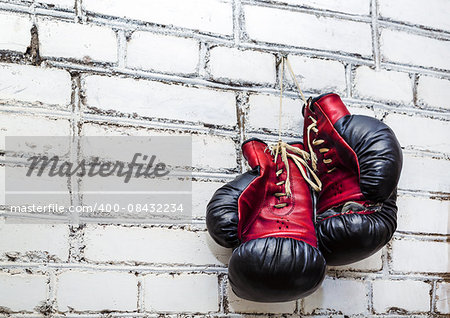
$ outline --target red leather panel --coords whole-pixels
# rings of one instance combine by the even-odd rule
[[[360,190],[359,181],[359,165],[357,157],[353,150],[338,133],[334,128],[333,124],[342,117],[349,114],[348,110],[342,102],[339,96],[335,94],[329,94],[318,100],[311,109],[305,106],[304,117],[305,115],[304,133],[305,147],[309,153],[309,148],[307,139],[307,128],[313,121],[309,118],[311,117],[317,120],[317,133],[310,131],[310,139],[311,146],[314,139],[319,140],[325,140],[323,144],[312,147],[318,158],[317,166],[318,170],[317,174],[322,183],[322,190],[318,195],[317,212],[320,214],[333,207],[338,206],[348,201],[364,202],[364,197]],[[326,148],[331,150],[324,153],[319,152],[319,148]],[[330,158],[332,162],[327,164],[322,161]],[[328,174],[328,171],[334,168],[336,169]]]
[[[276,185],[279,181],[286,180],[287,174],[284,164],[279,155],[276,164],[264,141],[252,140],[243,145],[243,153],[252,168],[260,166],[260,176],[253,181],[241,195],[238,202],[239,212],[238,235],[242,242],[265,237],[285,237],[303,241],[317,248],[317,240],[313,220],[312,200],[309,187],[303,178],[300,172],[293,162],[289,159],[291,189],[292,197],[275,197],[274,193],[285,193],[284,185]],[[287,207],[275,208],[274,206],[281,203],[287,203]],[[284,169],[280,175],[276,177],[276,170]],[[303,146],[299,144],[294,146]]]
[[[329,94],[324,96],[317,101],[316,101],[315,105],[319,105],[323,113],[327,116],[332,125],[333,125],[341,118],[346,115],[350,115],[350,113],[346,107],[343,103],[339,95],[335,94]]]

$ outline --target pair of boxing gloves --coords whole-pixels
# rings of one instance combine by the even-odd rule
[[[273,153],[263,141],[256,139],[247,140],[242,146],[242,152],[252,170],[242,174],[216,191],[207,207],[206,221],[208,230],[213,239],[222,246],[234,249],[229,263],[228,278],[235,295],[245,299],[262,302],[284,302],[304,297],[314,292],[320,285],[326,273],[326,265],[343,265],[361,260],[375,253],[390,240],[396,228],[396,191],[402,165],[402,154],[400,146],[392,130],[378,119],[360,115],[351,115],[337,94],[324,94],[310,101],[303,109],[304,123],[303,142],[284,144],[283,153]],[[301,166],[300,161],[308,163]]]

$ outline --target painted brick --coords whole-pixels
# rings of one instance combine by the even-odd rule
[[[329,268],[337,270],[341,270],[362,271],[378,271],[382,269],[382,250],[379,251],[373,255],[365,259],[351,264],[340,266],[330,266]]]
[[[419,281],[402,281],[382,280],[373,282],[373,308],[378,313],[384,313],[388,312],[392,309],[397,310],[404,310],[409,313],[412,312],[425,312],[430,310],[430,294],[431,286],[427,283]]]
[[[427,76],[420,76],[418,84],[417,92],[418,96],[418,104],[425,105],[431,107],[436,107],[445,109],[450,110],[450,81]]]
[[[75,5],[75,1],[73,0],[39,0],[39,3],[44,3],[49,5],[49,7],[55,7],[67,9],[74,9]]]
[[[196,274],[163,274],[159,275],[149,275],[144,278],[145,285],[144,290],[144,303],[147,311],[170,312],[195,312],[200,313],[215,312],[219,310],[219,293],[218,278],[216,275]]]
[[[0,63],[0,99],[11,100],[15,100],[29,102],[37,102],[50,104],[69,105],[71,97],[71,81],[70,74],[66,71],[41,67]]]
[[[29,177],[25,177],[28,171],[28,167],[21,167],[17,166],[9,169],[0,166],[0,175],[12,181],[8,187],[8,191],[35,191],[40,189],[44,189],[48,191],[59,191],[59,194],[50,193],[46,192],[34,194],[15,194],[11,193],[7,195],[3,192],[0,196],[0,202],[4,202],[9,206],[7,211],[9,212],[8,220],[9,224],[26,223],[21,215],[20,208],[25,205],[48,206],[51,204],[67,207],[71,204],[70,195],[70,189],[68,185],[68,178],[58,178],[52,177],[47,174],[41,176],[33,175]],[[39,150],[49,156],[53,156],[55,153],[51,151],[52,144],[44,144],[34,147],[35,143],[29,141],[29,137],[16,144],[19,149],[26,153],[27,147],[34,151]],[[36,256],[46,259],[54,259],[54,255],[44,255],[38,248],[30,255],[30,259]],[[57,213],[53,214],[36,211],[27,213],[30,215],[34,214],[32,218],[38,217],[39,214],[44,215],[58,217]],[[33,223],[47,223],[52,221],[35,219],[33,221],[29,220],[27,221]],[[8,147],[8,150],[13,151],[15,147]],[[0,190],[4,190],[4,184],[0,186]],[[66,222],[68,219],[63,219],[59,222]],[[39,229],[31,227],[30,231]],[[64,138],[67,142],[69,138]]]
[[[244,7],[246,26],[246,31],[251,39],[266,42],[283,44],[293,46],[313,48],[334,51],[340,51],[368,56],[372,55],[371,36],[370,25],[365,23],[341,20],[325,17],[318,17],[315,15],[270,8],[246,5]]]
[[[131,6],[128,2],[117,0],[85,0],[82,5],[86,10],[94,12],[113,16],[141,20],[157,24],[169,25],[214,33],[231,34],[233,29],[232,10],[232,5],[230,1],[210,0],[159,0],[153,1],[139,0],[135,0]]]
[[[206,217],[206,207],[213,195],[216,190],[224,185],[224,183],[216,182],[192,182],[192,199],[193,217]]]
[[[450,167],[450,161],[447,160],[433,159],[425,157],[416,157],[408,154],[404,154],[404,158],[402,171],[399,183],[399,188],[404,189],[424,191],[445,192],[450,192],[450,187],[444,171],[449,171]]]
[[[397,114],[388,114],[384,120],[386,124],[392,128],[403,147],[413,146],[429,150],[440,152],[450,152],[450,141],[447,135],[443,132],[448,129],[448,121],[433,119],[416,116],[408,116]]]
[[[1,12],[0,15],[0,50],[10,50],[25,53],[26,49],[30,45],[31,37],[31,31],[32,25],[31,20],[28,16]]]
[[[450,11],[450,3],[446,0],[433,0],[425,2],[419,1],[397,0],[398,1],[380,0],[378,3],[380,16],[390,20],[403,21],[408,23],[417,24],[433,28],[450,31],[450,22],[448,18],[448,14]]]
[[[215,244],[206,232],[194,232],[176,229],[154,228],[140,228],[132,227],[128,228],[113,226],[89,226],[86,231],[85,241],[86,243],[85,254],[86,260],[101,262],[138,262],[170,264],[172,263],[181,264],[195,264],[199,265],[210,264],[221,265],[228,261],[231,254],[231,250],[222,248]]]
[[[47,277],[40,275],[16,274],[0,273],[0,307],[13,312],[21,311],[34,312],[35,308],[43,304],[47,298]]]
[[[412,103],[413,93],[412,81],[410,78],[408,73],[402,73],[400,72],[383,70],[377,71],[365,66],[361,66],[356,69],[354,91],[354,95],[364,99],[366,98],[389,102],[409,104]]]
[[[272,313],[273,314],[285,314],[294,313],[296,306],[296,302],[294,301],[278,303],[263,303],[250,301],[237,297],[232,290],[228,282],[227,290],[228,296],[228,301],[229,311],[233,313],[247,313],[251,314],[256,313],[263,313],[267,315]]]
[[[172,73],[192,73],[196,72],[199,59],[199,45],[198,41],[191,39],[139,31],[133,33],[127,47],[127,66],[136,69],[144,69]]]
[[[234,93],[176,85],[169,85],[158,82],[101,76],[87,76],[84,81],[88,106],[106,110],[114,110],[125,113],[136,113],[142,116],[155,117],[189,121],[232,126],[236,125],[235,95]]]
[[[346,89],[345,70],[344,66],[342,63],[335,61],[312,58],[301,56],[290,55],[288,58],[302,90],[309,90],[320,93],[333,92],[340,94],[344,93]],[[293,82],[290,74],[286,73],[286,76],[292,84]]]
[[[198,135],[176,134],[158,130],[137,128],[109,126],[88,123],[83,125],[82,131],[82,135],[87,136],[168,136],[192,136],[192,166],[198,168],[213,170],[236,169],[237,165],[236,150],[234,141],[230,138],[225,137],[199,134]],[[128,160],[128,155],[123,158]]]
[[[450,305],[448,299],[449,301],[450,291],[450,283],[446,282],[441,282],[436,284],[436,311],[442,314],[450,314]]]
[[[278,133],[279,100],[279,96],[258,94],[256,95],[251,95],[249,101],[250,107],[248,113],[248,117],[249,129],[254,130],[261,129],[266,131],[267,130]],[[301,99],[293,99],[283,97],[282,133],[290,133],[298,136],[302,135],[303,129],[303,117],[301,113],[303,102]]]
[[[351,114],[363,115],[366,116],[375,117],[375,114],[372,108],[368,108],[361,105],[358,107],[350,106],[344,101],[348,109]]]
[[[445,54],[441,53],[450,51],[450,41],[443,41],[418,35],[411,34],[406,32],[383,29],[381,33],[381,46],[382,60],[388,62],[393,62],[405,64],[413,64],[419,66],[450,70],[450,61]]]
[[[33,258],[45,257],[46,259],[50,259],[64,261],[68,260],[69,246],[69,230],[67,225],[59,224],[57,225],[53,224],[13,224],[0,222],[0,230],[3,238],[0,242],[0,257],[4,258],[7,255],[20,258],[27,255]]]
[[[34,116],[30,114],[25,115],[9,113],[1,113],[0,118],[0,149],[5,149],[5,136],[66,136],[70,135],[70,124],[69,120],[63,119],[52,119]],[[21,150],[27,149],[25,148]]]
[[[229,138],[214,136],[208,136],[198,135],[192,137],[192,158],[193,166],[210,170],[231,169],[236,169],[237,167],[235,143]]]
[[[362,281],[358,281],[342,279],[334,279],[326,278],[320,288],[313,294],[303,299],[303,307],[304,313],[308,314],[325,311],[333,311],[344,312],[347,314],[363,314],[367,312],[367,304],[368,304],[366,287]]]
[[[111,272],[98,272],[66,271],[58,276],[56,298],[58,309],[64,312],[68,311],[72,308],[77,311],[100,311],[104,310],[121,311],[132,311],[137,309],[137,301],[138,285],[136,276],[134,274]]]
[[[448,246],[446,242],[422,241],[406,239],[402,240],[398,239],[393,241],[392,246],[392,267],[394,271],[403,272],[429,272],[444,273],[448,271]]]
[[[354,0],[340,1],[318,0],[283,0],[275,2],[285,3],[289,4],[315,8],[347,13],[354,14],[366,15],[370,13],[370,0]]]
[[[40,52],[41,56],[46,56],[78,59],[87,62],[95,61],[116,62],[117,58],[117,43],[116,36],[112,29],[93,25],[92,24],[86,25],[47,20],[42,19],[38,21]]]
[[[400,195],[397,202],[398,208],[398,225],[397,230],[402,231],[423,233],[438,234],[450,234],[448,226],[449,218],[448,212],[450,209],[450,201],[442,201],[419,197],[415,197],[408,195]]]
[[[221,80],[228,79],[253,83],[275,83],[275,56],[271,54],[254,51],[223,47],[215,47],[210,50],[209,66],[212,77]]]

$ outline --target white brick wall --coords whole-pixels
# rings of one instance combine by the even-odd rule
[[[397,0],[398,1],[380,0],[378,3],[381,17],[393,20],[402,21],[413,24],[418,24],[429,27],[450,31],[450,23],[448,19],[448,12],[450,12],[450,3],[445,0],[433,0],[425,2],[419,1]]]
[[[422,103],[430,107],[436,107],[441,108],[450,109],[450,81],[436,78],[428,76],[421,76],[418,83],[418,97],[419,103]]]
[[[410,195],[403,195],[398,197],[398,230],[410,232],[438,234],[449,234],[449,227],[448,229],[450,202],[448,201],[434,200],[427,198],[414,197]]]
[[[413,97],[413,90],[412,86],[413,84],[408,74],[399,72],[383,70],[377,71],[365,66],[357,68],[355,76],[356,86],[355,84],[354,92],[355,96],[365,99],[367,98],[382,101],[391,101],[399,103],[409,104],[412,103]]]
[[[430,295],[431,287],[428,283],[420,281],[390,281],[382,280],[373,282],[373,306],[376,313],[385,313],[392,309],[398,310],[399,309],[408,312],[426,312],[430,310]]]
[[[32,312],[39,306],[44,304],[47,298],[48,287],[47,282],[48,278],[43,275],[25,274],[13,274],[0,272],[0,308],[3,308],[7,311],[17,312],[21,311]]]
[[[0,12],[0,50],[9,50],[16,51],[24,53],[30,44],[31,38],[31,33],[30,31],[32,26],[30,18],[24,15],[13,14],[6,12]]]
[[[87,260],[95,262],[140,262],[156,264],[159,263],[168,264],[172,263],[181,264],[211,264],[220,265],[227,260],[230,251],[214,245],[211,238],[204,231],[196,232],[158,228],[130,228],[110,226],[104,227],[89,226],[86,232],[86,240],[85,256]],[[210,249],[217,253],[214,254]],[[167,253],[168,249],[172,252]],[[220,258],[216,258],[215,254]]]
[[[235,145],[231,139],[222,137],[206,136],[199,135],[197,136],[193,136],[192,141],[192,158],[193,166],[199,166],[208,170],[229,169],[235,168],[236,164],[236,154]]]
[[[100,311],[105,310],[132,311],[136,309],[137,303],[136,301],[138,289],[138,285],[136,276],[128,273],[99,272],[66,271],[58,276],[56,299],[59,310],[63,312],[69,311],[72,308],[77,311]]]
[[[206,216],[206,207],[212,196],[217,189],[224,185],[224,183],[216,182],[192,182],[192,209],[193,217],[197,217],[201,218]]]
[[[344,312],[347,314],[351,314],[366,313],[368,304],[366,296],[367,290],[364,282],[355,280],[347,280],[343,279],[339,280],[333,279],[325,279],[322,285],[317,292],[305,298],[303,301],[304,312],[308,314],[323,312]]]
[[[394,271],[405,272],[429,272],[444,273],[448,271],[448,246],[446,242],[424,241],[409,239],[405,239],[401,240],[399,239],[392,242],[392,267]]]
[[[161,0],[155,1],[135,0],[132,5],[119,0],[87,0],[82,3],[86,10],[108,15],[136,19],[158,24],[169,25],[186,28],[215,33],[232,34],[232,7],[230,1],[210,0]]]
[[[146,310],[164,312],[215,312],[219,310],[218,278],[216,275],[194,274],[162,274],[160,275],[149,275],[144,278],[145,285],[144,290],[144,301]]]
[[[388,125],[393,129],[400,143],[404,147],[412,146],[430,150],[433,151],[446,153],[450,152],[450,141],[447,135],[443,133],[448,125],[448,121],[444,121],[415,116],[407,116],[396,114],[388,114],[384,121]]]
[[[11,238],[6,240],[0,240],[0,258],[8,260],[9,258],[21,260],[32,259],[52,259],[62,261],[68,260],[69,242],[69,228],[65,225],[37,224],[10,224],[0,220],[0,230],[3,237]]]
[[[38,21],[40,52],[43,56],[71,58],[82,60],[86,62],[96,61],[113,62],[117,61],[117,42],[115,34],[112,29],[93,25],[82,25],[74,23],[56,22],[42,19]]]
[[[127,66],[138,69],[145,69],[171,73],[184,73],[188,74],[197,72],[196,71],[199,60],[199,44],[196,40],[185,38],[178,38],[180,37],[138,31],[134,32],[128,43],[127,50]]]
[[[156,82],[130,79],[114,78],[103,76],[89,76],[84,81],[86,92],[86,102],[88,106],[106,110],[112,109],[124,113],[136,113],[143,116],[200,122],[222,125],[232,125],[236,123],[235,97],[233,93],[208,89],[194,88],[177,85],[169,85]]]
[[[296,308],[296,302],[294,301],[279,303],[262,303],[245,300],[240,298],[235,295],[231,288],[229,284],[228,285],[227,291],[228,295],[228,304],[230,312],[235,313],[243,313],[252,314],[256,313],[275,314],[285,314],[294,313]]]
[[[30,114],[26,115],[10,113],[1,113],[0,118],[0,123],[1,127],[0,134],[0,149],[5,149],[5,136],[66,136],[70,133],[70,122],[66,119],[57,119],[33,116]]]
[[[441,41],[424,36],[411,34],[406,32],[383,29],[381,35],[381,50],[383,61],[393,62],[405,64],[410,64],[427,67],[449,70],[450,68],[450,61],[443,52],[448,52],[450,48],[450,41]],[[410,53],[414,51],[414,55]]]
[[[450,187],[448,181],[450,147],[448,133],[450,114],[450,78],[448,1],[328,0],[129,0],[16,0],[0,2],[0,150],[4,149],[4,136],[192,136],[192,163],[193,171],[192,224],[166,225],[134,224],[73,226],[65,224],[19,224],[5,223],[4,206],[0,208],[0,315],[29,316],[82,316],[88,318],[103,316],[216,316],[225,318],[238,316],[347,317],[381,317],[385,318],[434,317],[448,315],[448,216]],[[231,290],[227,275],[227,266],[232,250],[219,247],[205,231],[206,206],[215,190],[239,173],[245,165],[240,150],[241,141],[251,136],[274,141],[278,139],[278,66],[281,56],[288,56],[298,80],[307,97],[330,92],[339,92],[352,113],[376,116],[392,127],[404,149],[404,166],[399,186],[398,230],[389,245],[367,259],[349,265],[330,267],[324,283],[318,291],[305,299],[283,303],[255,303],[238,298]],[[290,75],[285,73],[286,97],[283,101],[282,131],[285,141],[302,139],[303,123],[301,112],[302,104]],[[72,182],[60,185],[65,194],[52,200],[86,204],[94,203],[93,196],[79,196],[77,190],[84,190],[86,185]],[[5,162],[0,155],[0,205],[4,202],[5,180]],[[50,181],[42,177],[43,187]]]
[[[259,94],[261,95],[250,95],[249,101],[250,107],[248,118],[249,129],[256,130],[270,130],[278,134],[278,127],[279,125],[278,120],[274,119],[278,116],[279,110],[279,96],[272,96]],[[299,99],[284,98],[282,108],[283,113],[282,130],[282,134],[289,133],[296,135],[300,135],[303,129],[303,117],[301,113],[303,102]]]
[[[320,92],[334,92],[339,94],[343,94],[346,88],[345,73],[345,69],[343,64],[337,61],[325,60],[294,55],[290,55],[289,60],[302,90],[310,90]],[[293,83],[293,81],[290,74],[285,76]]]
[[[75,5],[75,4],[73,0],[39,0],[39,3],[43,3],[47,4],[51,6],[55,6],[59,8],[69,9],[73,9]]]
[[[449,192],[450,187],[443,171],[448,171],[450,168],[450,164],[448,160],[435,159],[418,157],[405,154],[404,159],[402,173],[400,178],[399,185],[399,189],[416,190],[422,190],[447,193]]]
[[[444,314],[449,314],[450,312],[450,306],[448,301],[450,294],[450,283],[449,283],[442,282],[437,284],[436,295],[437,296],[436,303],[436,308],[437,312]]]
[[[370,27],[368,24],[350,21],[346,21],[306,14],[284,10],[274,9],[256,6],[244,6],[246,22],[246,31],[251,39],[267,42],[278,43],[291,46],[308,47],[333,51],[341,51],[363,55],[371,55],[371,38]],[[353,40],[358,38],[358,42]]]
[[[380,271],[382,268],[382,257],[383,249],[382,249],[371,256],[365,259],[351,264],[339,266],[333,266],[329,268],[331,268],[337,270],[363,271]]]
[[[365,14],[369,14],[370,10],[370,0],[354,0],[340,1],[318,0],[282,0],[277,2],[283,3],[287,3],[292,5],[305,6],[315,8],[340,12],[344,12],[354,14],[359,14],[363,15]]]
[[[69,73],[62,70],[23,65],[17,65],[2,63],[0,65],[0,98],[3,100],[15,100],[29,102],[38,102],[52,104],[66,105],[70,102],[71,94],[71,81]],[[45,81],[41,80],[45,77]]]
[[[212,77],[219,80],[230,79],[244,82],[257,83],[269,83],[273,84],[275,81],[275,59],[274,55],[253,51],[242,51],[237,49],[224,47],[213,47],[210,52],[209,66]]]

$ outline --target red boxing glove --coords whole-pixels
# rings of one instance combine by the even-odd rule
[[[207,208],[207,225],[209,233],[220,245],[228,247],[237,247],[233,252],[229,265],[229,279],[232,289],[239,297],[254,301],[265,302],[279,302],[292,300],[307,296],[318,288],[325,275],[325,261],[317,246],[317,240],[313,220],[312,198],[308,183],[314,187],[314,182],[307,177],[306,156],[302,144],[284,144],[271,152],[265,143],[257,139],[249,139],[242,146],[244,156],[253,170],[245,173],[216,191]]]

